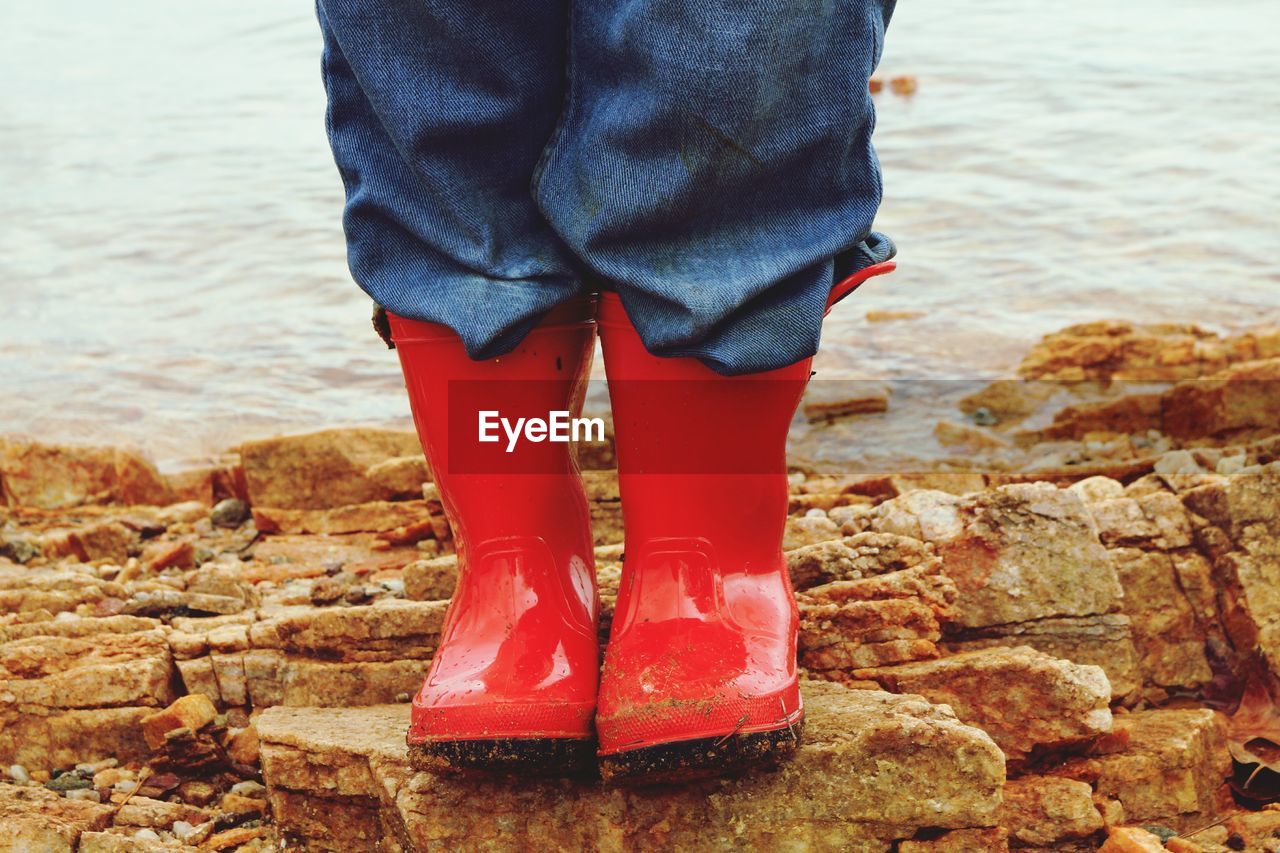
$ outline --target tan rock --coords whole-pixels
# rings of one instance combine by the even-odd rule
[[[1071,484],[1067,489],[1080,496],[1086,505],[1091,505],[1102,501],[1125,497],[1125,488],[1119,481],[1103,476],[1092,476]]]
[[[427,601],[447,599],[451,597],[457,580],[457,555],[447,555],[427,560],[419,560],[405,566],[403,572],[406,596],[411,599]]]
[[[259,740],[255,729],[251,726],[232,732],[226,746],[227,755],[235,762],[245,765],[257,765],[259,757]]]
[[[273,648],[335,661],[396,661],[408,659],[427,660],[434,653],[447,604],[441,601],[385,600],[372,605],[338,608],[307,608],[258,622],[250,628],[249,635],[253,647],[263,649]]]
[[[1028,646],[1053,657],[1103,668],[1111,685],[1113,697],[1127,697],[1142,688],[1142,676],[1133,639],[1130,618],[1122,614],[1107,614],[1098,616],[1051,618],[971,630],[945,637],[941,647],[948,652],[959,652],[996,647]]]
[[[931,702],[949,705],[961,720],[984,729],[999,744],[1011,763],[1020,763],[1038,753],[1081,745],[1111,730],[1110,687],[1102,669],[1053,658],[1027,647],[968,652],[941,659],[854,671],[854,678],[872,679],[889,691],[922,695]]]
[[[36,569],[0,562],[0,613],[51,613],[72,612],[82,605],[96,606],[111,599],[126,598],[127,594],[120,585],[102,580],[84,568],[56,568],[43,567]]]
[[[1009,849],[1007,833],[1002,827],[982,829],[964,829],[945,832],[927,839],[911,839],[900,842],[897,848],[898,853],[1006,853]]]
[[[1048,776],[1027,776],[1006,781],[998,821],[1018,846],[1045,848],[1064,842],[1090,838],[1100,833],[1104,827],[1102,816],[1094,805],[1092,788],[1084,782]]]
[[[119,807],[114,818],[115,825],[169,829],[175,821],[183,821],[193,824],[199,824],[214,817],[213,813],[201,808],[180,803],[167,802],[143,796],[135,795]]]
[[[216,851],[238,847],[266,835],[267,827],[258,827],[238,827],[213,834],[207,840],[201,844],[200,849]]]
[[[410,841],[420,846],[497,843],[522,847],[557,847],[623,850],[640,844],[708,849],[805,844],[825,849],[889,850],[895,838],[911,838],[922,827],[957,829],[991,825],[1003,779],[1002,758],[989,739],[976,730],[959,724],[947,711],[912,698],[812,684],[807,686],[808,729],[797,757],[774,772],[670,788],[660,792],[560,781],[531,781],[516,789],[508,783],[405,774],[402,732],[407,721],[407,707],[355,709],[268,709],[256,721],[263,744],[263,769],[275,814],[284,830],[316,839],[348,831],[336,823],[354,819],[353,802],[363,811],[364,848],[373,848],[384,825],[399,823]]]
[[[419,452],[411,455],[396,457],[375,463],[366,469],[364,476],[381,489],[385,494],[400,499],[421,496],[423,484],[429,482],[432,478],[423,455]]]
[[[1113,799],[1122,802],[1126,821],[1145,823],[1161,823],[1182,830],[1212,821],[1230,801],[1223,782],[1231,772],[1231,760],[1227,751],[1225,723],[1221,715],[1206,709],[1140,711],[1115,717],[1115,740],[1128,743],[1123,750],[1104,755],[1071,758],[1045,772],[1090,783],[1099,799]]]
[[[1162,431],[1175,438],[1188,440],[1211,436],[1221,440],[1240,441],[1274,435],[1280,419],[1280,392],[1277,388],[1280,377],[1280,357],[1235,365],[1215,374],[1207,380],[1180,383],[1163,395]]]
[[[413,695],[422,684],[429,661],[413,659],[343,663],[334,663],[304,659],[285,659],[278,670],[281,681],[268,685],[256,678],[249,667],[249,654],[245,658],[248,693],[255,708],[278,704],[297,706],[327,706],[336,707],[391,703],[404,695]]]
[[[830,540],[839,539],[841,534],[835,523],[825,516],[804,516],[802,517],[788,517],[786,524],[783,543],[784,552]]]
[[[147,572],[159,572],[169,568],[191,569],[195,567],[195,550],[192,542],[183,540],[175,542],[169,541],[151,543],[144,548],[140,559],[145,564]]]
[[[198,848],[184,844],[176,840],[163,838],[158,842],[149,838],[136,838],[137,829],[121,828],[112,828],[102,832],[86,832],[81,835],[78,853],[156,853],[162,851],[177,853],[198,853]]]
[[[1206,520],[1211,527],[1202,533],[1203,538],[1217,540],[1213,559],[1215,580],[1222,611],[1222,620],[1236,649],[1260,650],[1273,673],[1280,673],[1280,461],[1268,464],[1246,467],[1223,483],[1193,489],[1183,496],[1187,507]]]
[[[247,442],[239,447],[250,502],[256,506],[301,510],[313,510],[389,500],[397,493],[369,475],[372,467],[398,457],[421,457],[421,448],[416,435],[411,432],[363,428],[339,429]]]
[[[933,432],[939,443],[945,447],[969,450],[1004,449],[1012,446],[1011,441],[993,430],[950,421],[942,420],[937,422]]]
[[[1152,381],[1199,377],[1222,368],[1228,363],[1228,351],[1218,345],[1222,340],[1213,333],[1194,325],[1153,324],[1143,325],[1120,321],[1100,321],[1073,326],[1045,337],[1025,356],[1018,373],[1028,379],[1054,379],[1066,381],[1129,379]]]
[[[170,502],[171,494],[164,480],[149,462],[132,452],[116,448],[55,445],[0,439],[0,496],[8,505],[48,508],[72,507],[87,503],[165,504]]]
[[[164,745],[166,735],[171,731],[182,728],[195,732],[212,721],[217,714],[217,709],[207,696],[200,694],[189,694],[178,699],[166,708],[150,715],[142,720],[143,734],[148,744],[154,749]]]
[[[931,658],[937,655],[936,643],[942,634],[938,616],[945,613],[955,597],[954,584],[940,572],[937,559],[930,563],[863,579],[836,581],[797,594],[801,618],[799,641],[801,664],[810,670],[824,672]]]
[[[802,407],[805,417],[812,422],[864,414],[884,412],[888,409],[890,392],[887,384],[876,381],[845,380],[828,382],[811,382],[805,392]]]
[[[161,628],[160,620],[124,615],[100,617],[52,618],[52,614],[46,613],[40,614],[27,612],[31,615],[40,617],[32,620],[0,625],[0,643],[32,637],[62,637],[77,638],[105,634],[131,634]]]
[[[870,521],[871,529],[931,541],[942,558],[944,570],[955,582],[960,592],[951,619],[967,629],[1053,617],[1095,615],[1117,609],[1122,590],[1093,521],[1078,494],[1044,483],[1009,485],[963,497],[937,492],[914,492],[879,505]]]
[[[1136,498],[1127,496],[1094,502],[1088,507],[1097,524],[1102,542],[1109,547],[1126,546],[1166,551],[1191,546],[1192,531],[1189,518],[1179,498],[1170,492],[1157,492]]]
[[[93,708],[91,709],[26,711],[17,713],[0,712],[0,764],[16,763],[31,768],[67,767],[82,762],[116,758],[123,762],[145,758],[150,753],[140,729],[141,719],[154,711],[151,707]]]
[[[81,637],[51,636],[33,636],[0,644],[0,715],[12,710],[18,713],[50,713],[46,709],[92,708],[106,706],[161,706],[172,699],[169,649],[162,630],[151,630],[129,634],[108,633]]]
[[[1198,688],[1213,678],[1205,654],[1206,636],[1180,583],[1173,556],[1167,553],[1142,551],[1135,548],[1112,549],[1113,561],[1125,592],[1124,607],[1132,622],[1133,637],[1140,656],[1139,663],[1146,680],[1162,687]]]
[[[1115,827],[1111,831],[1103,845],[1099,848],[1099,853],[1165,853],[1166,849],[1158,836],[1140,827]]]
[[[931,546],[917,539],[889,534],[865,532],[839,539],[827,540],[788,551],[786,555],[793,588],[802,589],[833,581],[862,578],[915,567],[925,563],[938,561]]]
[[[83,800],[66,799],[51,791],[38,787],[22,787],[0,784],[0,843],[7,851],[73,851],[83,832],[104,829],[110,822],[113,808]]]
[[[258,529],[265,533],[308,534],[340,534],[387,531],[430,519],[431,511],[427,501],[410,500],[397,502],[377,501],[339,506],[331,509],[289,509],[255,505],[253,509],[254,522]]]
[[[979,391],[965,397],[957,405],[963,413],[971,416],[982,408],[996,417],[1001,425],[1015,425],[1038,411],[1049,400],[1063,390],[1060,383],[1048,381],[1042,382],[1022,380],[997,380]]]

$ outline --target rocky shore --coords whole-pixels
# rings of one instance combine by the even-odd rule
[[[875,474],[794,457],[786,550],[801,612],[808,732],[796,759],[775,770],[672,788],[616,788],[588,780],[467,781],[409,770],[403,740],[409,701],[433,652],[455,573],[449,529],[413,434],[381,430],[338,430],[245,443],[201,468],[167,476],[130,451],[0,440],[0,849],[94,851],[324,849],[773,849],[938,851],[1069,850],[1280,851],[1280,357],[1280,328],[1223,337],[1195,327],[1096,323],[1052,334],[1026,356],[1019,379],[990,383],[937,423],[934,436],[953,451],[947,458]],[[610,448],[594,446],[584,456],[607,624],[619,577],[621,514]],[[895,409],[892,393],[881,404],[825,399],[808,416],[854,436],[868,413]]]

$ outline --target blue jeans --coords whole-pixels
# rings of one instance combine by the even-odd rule
[[[329,138],[347,194],[344,221],[352,276],[375,301],[396,314],[448,325],[460,335],[472,359],[508,353],[549,308],[601,286],[616,289],[647,348],[656,355],[695,357],[722,374],[752,373],[791,364],[817,351],[825,302],[834,281],[893,255],[891,241],[870,229],[881,197],[881,177],[871,141],[875,112],[867,89],[896,0],[319,0]]]

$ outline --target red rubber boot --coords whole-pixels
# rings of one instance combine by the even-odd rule
[[[605,293],[598,315],[614,419],[625,535],[625,562],[601,683],[596,721],[603,778],[681,779],[721,773],[741,765],[785,757],[796,749],[804,719],[796,668],[798,615],[781,546],[788,504],[785,446],[789,425],[809,377],[811,358],[778,370],[737,377],[722,377],[692,358],[659,358],[648,353],[616,294]],[[865,271],[833,288],[830,305],[871,276],[893,269],[886,264]]]
[[[479,442],[481,413],[489,410],[512,420],[580,410],[594,345],[593,303],[585,301],[556,309],[510,354],[478,363],[468,358],[457,335],[444,326],[390,316],[390,325],[408,387],[415,423],[457,543],[459,578],[424,685],[414,700],[408,740],[412,764],[419,769],[468,768],[530,772],[569,772],[594,760],[593,720],[599,672],[598,607],[588,506],[570,444],[523,439],[513,445],[499,426],[496,442]]]

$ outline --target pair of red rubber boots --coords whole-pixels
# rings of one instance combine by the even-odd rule
[[[458,582],[425,683],[414,700],[408,741],[413,764],[422,769],[479,769],[531,773],[577,773],[597,766],[605,779],[693,777],[785,755],[797,748],[803,717],[796,670],[797,613],[781,548],[788,498],[784,450],[788,426],[810,374],[810,359],[767,373],[724,378],[693,359],[656,357],[647,352],[615,293],[552,310],[510,355],[479,362],[469,360],[457,335],[442,325],[390,317],[420,437],[454,534],[458,555]],[[598,631],[599,610],[589,509],[569,439],[584,396],[597,330],[601,338],[613,414],[625,537],[622,577],[601,670]],[[842,284],[831,300],[893,265],[883,263]]]

